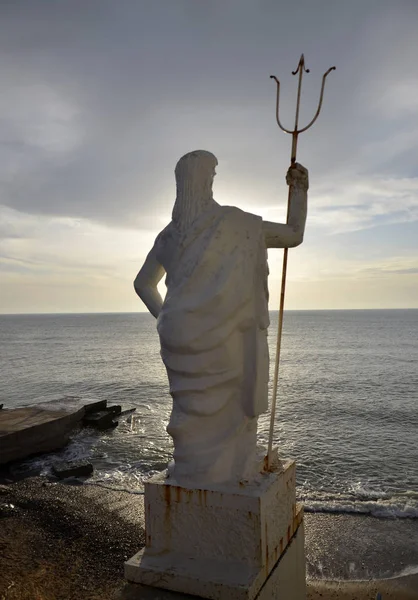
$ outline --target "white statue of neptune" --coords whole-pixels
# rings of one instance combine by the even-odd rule
[[[267,279],[268,275],[267,248],[295,247],[303,241],[307,209],[308,174],[304,167],[296,163],[289,169],[286,180],[291,190],[288,223],[282,224],[263,221],[260,217],[230,206],[221,206],[213,199],[212,186],[218,159],[210,152],[198,150],[187,154],[180,159],[175,169],[177,192],[171,221],[157,237],[154,245],[134,282],[135,290],[157,321],[162,356],[167,372],[173,404],[171,416],[167,429],[174,441],[174,462],[169,465],[169,476],[182,486],[199,487],[223,483],[234,484],[255,476],[257,419],[268,407],[269,358],[267,340],[267,329],[269,324]],[[164,301],[160,296],[157,285],[165,273],[167,291]]]

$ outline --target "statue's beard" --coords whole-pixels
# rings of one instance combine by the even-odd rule
[[[200,173],[200,177],[192,177],[178,178],[177,183],[177,193],[172,215],[172,221],[177,230],[182,233],[188,230],[202,213],[211,208],[214,202],[212,190],[213,175],[203,179]]]

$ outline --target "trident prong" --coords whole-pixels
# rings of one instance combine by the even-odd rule
[[[286,129],[280,121],[279,112],[280,86],[280,82],[276,76],[272,75],[269,77],[275,80],[277,85],[276,108],[276,121],[281,130],[293,136],[292,143],[291,163],[293,164],[296,160],[296,152],[298,135],[311,127],[317,119],[320,113],[322,105],[326,78],[329,73],[337,67],[331,67],[323,76],[319,102],[317,110],[313,118],[306,127],[298,130],[301,90],[303,72],[309,73],[310,72],[305,65],[304,55],[302,53],[297,69],[291,73],[295,75],[299,72],[299,77],[297,97],[295,121],[295,125],[293,130]]]
[[[313,118],[308,125],[298,131],[299,134],[306,131],[308,129],[314,124],[318,117],[320,113],[322,105],[326,78],[331,71],[336,70],[336,66],[329,68],[323,75],[319,102],[317,110]]]
[[[296,75],[300,68],[303,68],[305,72],[309,73],[310,71],[310,70],[306,68],[304,60],[304,54],[302,54],[297,68],[294,72],[293,70],[291,74]]]
[[[303,72],[309,72],[305,65],[304,55],[302,54],[296,71],[292,72],[293,75],[299,74],[295,120],[294,130],[288,130],[281,124],[279,116],[279,105],[280,83],[276,76],[269,76],[277,82],[276,117],[277,123],[281,130],[292,135],[291,162],[292,166],[296,161],[298,135],[311,127],[318,118],[322,105],[326,77],[336,67],[331,67],[323,76],[318,107],[314,116],[307,126],[299,130],[299,113]],[[284,308],[285,289],[287,268],[288,248],[284,248],[283,260],[280,301],[275,367],[273,385],[273,393],[271,407],[271,412],[267,459],[267,465],[270,470],[273,459],[272,450],[277,394],[277,387],[279,370]],[[289,214],[289,208],[291,189],[289,188],[287,215],[287,221]]]

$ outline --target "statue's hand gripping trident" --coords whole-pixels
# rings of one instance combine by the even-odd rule
[[[311,121],[303,129],[298,129],[299,121],[300,102],[303,72],[310,72],[305,66],[304,56],[302,53],[297,69],[291,74],[295,75],[299,73],[294,130],[287,130],[280,122],[279,113],[280,81],[274,76],[269,76],[276,81],[277,85],[276,116],[277,124],[284,132],[292,135],[291,160],[291,166],[296,163],[298,135],[311,127],[318,118],[322,105],[326,77],[335,67],[329,68],[323,76],[319,102],[316,113]],[[275,365],[273,384],[273,392],[271,408],[271,414],[269,435],[267,461],[268,469],[272,464],[272,450],[277,394],[277,387],[279,370],[284,306],[287,266],[288,248],[284,248],[280,302]],[[287,211],[287,221],[289,216],[289,207],[291,191],[289,186],[288,206]]]

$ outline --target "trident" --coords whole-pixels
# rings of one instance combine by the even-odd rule
[[[292,135],[291,158],[291,166],[296,162],[298,135],[311,127],[318,118],[322,105],[326,76],[337,67],[331,67],[323,76],[319,102],[317,110],[313,118],[308,125],[298,130],[301,91],[303,72],[309,73],[309,69],[305,67],[304,55],[302,53],[297,69],[291,74],[295,75],[299,73],[295,121],[295,125],[293,131],[287,129],[282,126],[279,117],[279,105],[280,83],[276,76],[269,76],[277,82],[276,118],[277,123],[281,130]],[[276,408],[277,392],[282,333],[286,278],[288,253],[288,248],[284,248],[283,260],[280,301],[275,367],[274,373],[273,390],[269,436],[267,459],[267,465],[270,470],[273,459],[272,453],[273,435]],[[290,186],[289,188],[287,211],[287,222],[289,217],[290,191]]]

